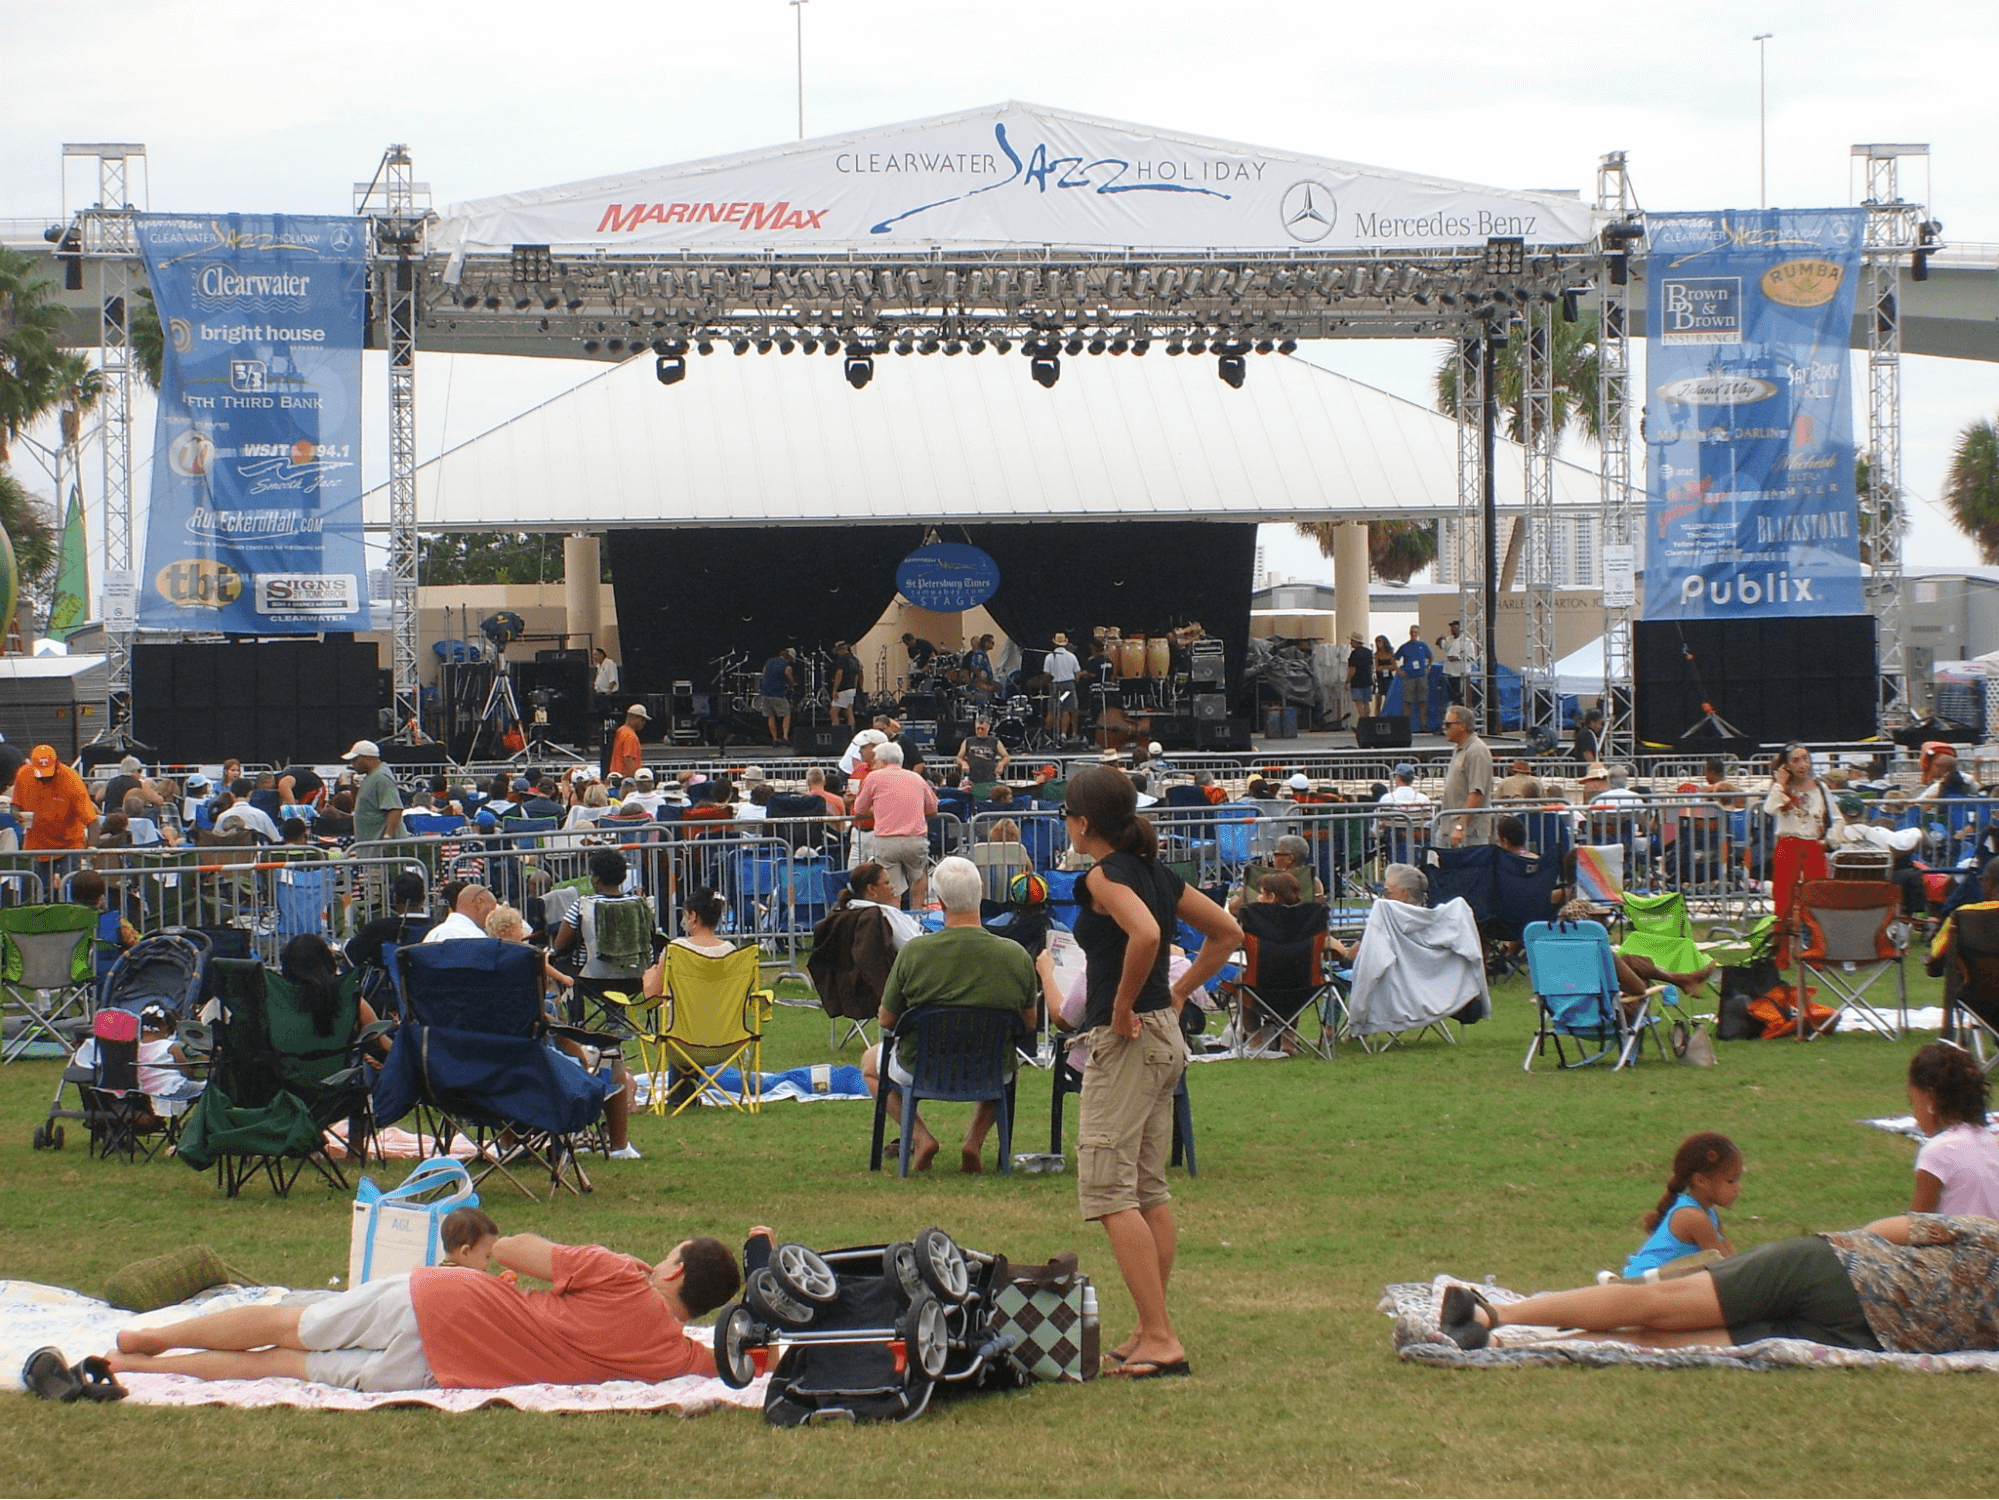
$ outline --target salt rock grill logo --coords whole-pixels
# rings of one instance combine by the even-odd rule
[[[812,209],[794,208],[790,201],[766,202],[642,203],[627,206],[615,203],[607,206],[596,229],[598,233],[631,233],[648,224],[720,225],[749,231],[770,230],[824,230],[823,220],[830,208]]]

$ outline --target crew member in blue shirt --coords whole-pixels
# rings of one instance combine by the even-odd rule
[[[1411,626],[1408,640],[1397,650],[1404,708],[1414,732],[1428,732],[1428,692],[1433,653],[1421,635],[1420,626]]]

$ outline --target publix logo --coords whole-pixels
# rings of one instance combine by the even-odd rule
[[[1802,602],[1820,603],[1813,591],[1813,579],[1801,576],[1795,577],[1788,572],[1771,570],[1760,574],[1739,573],[1731,577],[1706,577],[1696,574],[1688,576],[1681,584],[1680,601],[1682,605],[1704,602],[1714,606],[1724,606],[1733,603],[1749,607]]]

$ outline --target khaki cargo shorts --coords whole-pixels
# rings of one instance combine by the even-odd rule
[[[1169,1008],[1140,1014],[1141,1034],[1136,1040],[1119,1036],[1108,1026],[1094,1028],[1084,1036],[1089,1055],[1083,1072],[1078,1175],[1080,1214],[1087,1221],[1129,1209],[1147,1210],[1170,1200],[1164,1173],[1171,1147],[1174,1095],[1187,1063],[1187,1050],[1177,1014]]]

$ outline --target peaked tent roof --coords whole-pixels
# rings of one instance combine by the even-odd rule
[[[1601,216],[1575,197],[1500,189],[1174,132],[1017,101],[904,123],[465,203],[446,209],[432,245],[455,256],[522,245],[790,252],[860,249],[889,253],[978,246],[1150,251],[1366,251],[1477,247],[1493,236],[1519,236],[1531,244],[1580,245],[1594,238]]]
[[[647,358],[632,359],[422,465],[418,471],[419,526],[423,531],[826,524],[916,519],[944,522],[1152,519],[1252,521],[1419,518],[1456,513],[1456,425],[1446,416],[1292,357],[1253,359],[1246,390],[1225,387],[1208,359],[1152,355],[1066,360],[1056,388],[1035,386],[1021,360],[986,356],[879,359],[875,381],[857,392],[826,358],[714,356],[691,360],[684,382],[662,389]],[[1596,473],[1558,461],[1554,496],[1561,509],[1594,512],[1600,504]],[[1501,441],[1495,479],[1501,505],[1521,504],[1522,450]],[[368,495],[371,522],[386,520],[386,488]]]

